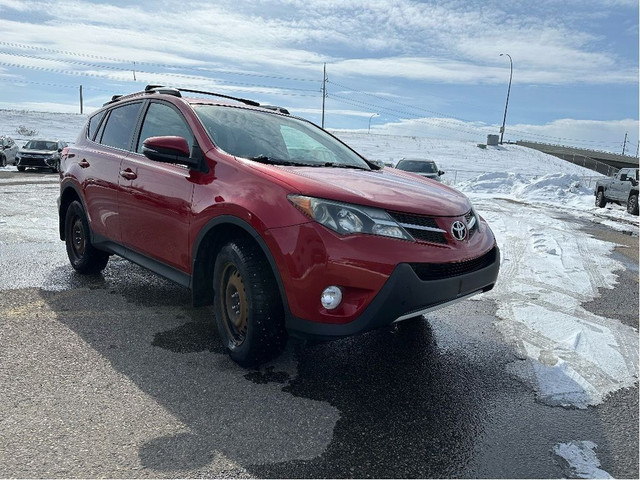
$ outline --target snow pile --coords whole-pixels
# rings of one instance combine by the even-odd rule
[[[601,403],[608,393],[634,385],[638,377],[638,337],[636,331],[616,320],[604,318],[586,311],[581,305],[600,296],[599,289],[613,289],[617,281],[616,271],[625,267],[609,255],[616,245],[596,239],[577,229],[562,218],[554,218],[554,210],[542,207],[533,208],[512,202],[498,202],[490,198],[476,202],[476,207],[489,222],[501,249],[501,271],[495,289],[484,295],[495,300],[497,305],[497,328],[527,362],[512,364],[512,373],[531,383],[536,390],[538,400],[547,405],[585,407]]]
[[[480,175],[457,186],[461,191],[496,196],[503,196],[515,200],[532,203],[540,203],[582,206],[587,198],[591,202],[593,195],[593,190],[585,186],[581,177],[575,174],[559,173],[552,173],[537,177],[526,177],[520,174],[496,172]]]
[[[605,471],[600,469],[600,462],[596,456],[594,450],[598,446],[590,441],[575,441],[567,443],[556,444],[553,449],[554,454],[561,458],[568,478],[605,479],[613,478],[610,474]]]

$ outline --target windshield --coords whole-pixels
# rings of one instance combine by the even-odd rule
[[[281,115],[241,108],[213,105],[193,105],[194,109],[215,145],[229,154],[266,163],[287,165],[348,167],[370,169],[368,165],[361,157],[318,127],[306,121]]]
[[[58,145],[57,142],[37,140],[31,140],[26,143],[24,147],[26,149],[34,150],[53,151],[58,149]]]
[[[396,168],[406,171],[412,172],[423,173],[428,173],[426,174],[434,173],[434,174],[438,172],[437,168],[434,162],[429,161],[411,160],[400,160],[396,166]]]

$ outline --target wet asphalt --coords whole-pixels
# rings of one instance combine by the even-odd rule
[[[0,295],[0,477],[126,477],[397,478],[558,478],[570,474],[551,450],[557,443],[588,439],[596,444],[601,468],[618,478],[638,478],[638,388],[618,391],[600,405],[583,410],[547,406],[537,402],[533,386],[508,372],[523,361],[496,331],[495,304],[485,299],[466,301],[428,315],[425,321],[411,322],[335,342],[313,345],[291,341],[283,357],[258,370],[243,370],[228,359],[214,329],[210,309],[191,309],[189,292],[126,261],[113,258],[101,276],[77,276],[65,262],[63,242],[49,244],[0,245],[0,256],[42,255],[38,287],[4,288]],[[626,266],[616,287],[583,307],[638,327],[638,237],[614,233],[601,226],[576,224],[596,236],[629,244],[616,252]],[[22,266],[18,262],[2,262],[1,275],[19,276]]]

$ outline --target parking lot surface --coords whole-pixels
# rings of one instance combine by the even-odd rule
[[[191,309],[189,292],[128,262],[112,257],[102,276],[79,276],[68,265],[63,242],[56,237],[56,175],[3,172],[0,217],[0,385],[0,477],[213,477],[344,478],[454,477],[535,478],[571,476],[566,464],[552,452],[555,445],[563,442],[592,440],[602,468],[615,477],[638,478],[638,387],[617,391],[596,407],[577,409],[547,406],[537,401],[534,387],[512,372],[524,360],[496,329],[496,307],[490,299],[479,297],[430,314],[423,320],[325,344],[311,345],[291,341],[283,357],[257,370],[243,370],[230,360],[220,344],[209,308]],[[627,264],[615,289],[584,307],[610,316],[637,328],[638,270],[632,252],[638,249],[638,237],[624,235],[629,247],[619,249]],[[594,227],[594,235],[620,235]]]

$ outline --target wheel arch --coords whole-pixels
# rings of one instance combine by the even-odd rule
[[[213,269],[218,252],[230,240],[241,237],[250,239],[258,245],[267,260],[281,296],[286,318],[290,316],[288,301],[280,273],[275,260],[265,241],[255,229],[247,222],[237,217],[229,215],[223,215],[211,220],[200,230],[194,243],[191,283],[192,300],[194,307],[213,304],[214,292],[212,286],[212,279]]]
[[[67,210],[70,204],[74,201],[79,201],[85,210],[86,209],[80,193],[77,187],[72,184],[68,184],[64,186],[63,185],[59,199],[59,206],[58,210],[59,220],[59,232],[60,240],[65,241],[65,226],[64,226]]]

